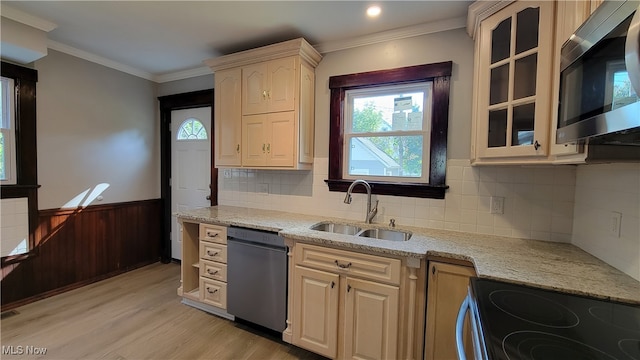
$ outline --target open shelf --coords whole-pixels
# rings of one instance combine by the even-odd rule
[[[190,298],[190,299],[199,301],[199,288],[196,288],[188,292],[185,292],[183,293],[183,297]]]

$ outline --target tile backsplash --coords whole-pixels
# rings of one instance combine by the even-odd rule
[[[635,278],[640,281],[640,164],[600,164],[594,165],[578,166],[576,177],[576,195],[572,243]],[[620,236],[609,231],[613,225],[611,217],[613,212],[621,214]]]
[[[373,222],[387,224],[391,218],[395,218],[397,224],[533,239],[563,242],[571,242],[576,182],[576,166],[526,167],[471,167],[468,160],[448,159],[447,164],[447,183],[450,187],[443,200],[373,195],[373,201],[379,200],[378,214]],[[328,159],[316,157],[312,171],[289,171],[234,169],[221,170],[219,176],[219,204],[277,210],[362,221],[365,215],[366,199],[365,194],[354,194],[352,204],[343,204],[344,193],[329,191],[324,181],[328,173]],[[491,196],[504,198],[504,214],[494,214],[490,213]]]

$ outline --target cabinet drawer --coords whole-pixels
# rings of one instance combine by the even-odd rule
[[[200,272],[200,276],[220,281],[227,282],[227,268],[226,264],[219,263],[206,260],[201,260],[199,267]]]
[[[201,277],[200,280],[200,298],[202,302],[224,309],[226,309],[227,297],[227,287],[226,283]]]
[[[397,259],[358,253],[342,250],[322,247],[306,244],[296,244],[294,252],[294,257],[296,265],[301,265],[318,269],[341,273],[396,285],[399,285],[400,281],[401,261]]]
[[[199,238],[201,241],[205,241],[218,243],[225,244],[227,243],[227,234],[226,227],[208,224],[200,224],[199,233]]]
[[[228,246],[214,243],[210,243],[203,241],[200,242],[200,247],[199,251],[201,259],[210,260],[223,263],[227,263],[227,247]]]

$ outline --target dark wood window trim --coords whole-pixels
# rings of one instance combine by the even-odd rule
[[[337,191],[346,192],[352,180],[345,180],[342,173],[344,130],[343,107],[347,90],[399,84],[407,84],[426,81],[433,81],[432,125],[431,135],[429,183],[420,183],[369,181],[373,194],[427,198],[444,199],[445,192],[448,187],[445,183],[450,81],[452,70],[452,61],[414,66],[330,77],[329,82],[329,87],[331,91],[330,108],[329,179],[325,180],[329,187],[329,191]],[[357,187],[354,191],[364,191],[361,187]]]
[[[213,122],[214,118],[213,114],[214,108],[214,89],[203,90],[179,94],[157,97],[160,103],[161,137],[161,197],[163,201],[163,228],[161,248],[161,261],[166,264],[172,260],[171,251],[171,188],[170,184],[171,170],[171,134],[170,130],[171,114],[172,111],[186,109],[211,106],[212,129],[210,134],[211,138],[211,182],[210,186],[211,192],[210,206],[217,205],[218,183],[218,173],[214,163],[214,155],[215,138]]]
[[[39,187],[37,179],[36,118],[36,86],[38,74],[36,70],[1,61],[0,76],[13,79],[16,93],[15,110],[16,171],[16,185],[1,185],[0,198],[4,199],[13,198],[28,198],[29,226],[29,252],[24,254],[2,257],[1,261],[2,265],[8,264],[24,260],[37,254],[37,248],[35,242],[35,231],[38,225],[38,214],[37,191]]]

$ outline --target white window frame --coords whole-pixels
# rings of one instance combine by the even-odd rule
[[[361,179],[376,181],[412,182],[428,183],[430,171],[430,153],[431,145],[430,141],[432,108],[433,98],[433,81],[424,81],[416,83],[395,85],[388,85],[372,88],[363,88],[347,90],[345,93],[345,99],[343,107],[344,115],[343,132],[344,136],[343,147],[343,155],[342,168],[343,178],[351,180]],[[376,136],[423,136],[422,157],[422,166],[421,177],[394,176],[349,175],[351,138],[364,137],[372,137]],[[424,92],[423,103],[422,107],[423,111],[422,130],[395,130],[380,132],[366,132],[352,133],[353,109],[353,99],[366,96],[380,96],[401,93],[414,93],[420,91]]]
[[[3,134],[4,142],[5,172],[5,178],[0,180],[1,185],[12,185],[17,184],[17,174],[16,165],[17,161],[16,154],[15,127],[15,108],[16,104],[15,100],[14,81],[12,78],[1,77],[2,91],[2,120],[0,124],[0,130]]]

